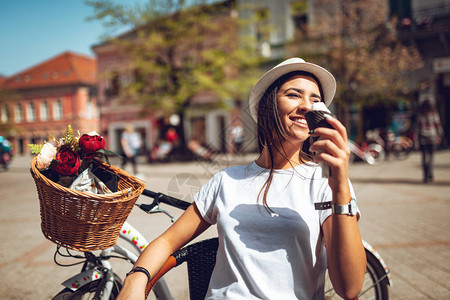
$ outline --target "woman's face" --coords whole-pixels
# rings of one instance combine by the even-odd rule
[[[311,109],[313,103],[322,101],[318,84],[312,77],[305,75],[295,75],[287,80],[279,89],[277,93],[277,102],[279,114],[282,124],[290,142],[295,144],[300,143],[300,144],[309,137],[309,129],[304,115]]]

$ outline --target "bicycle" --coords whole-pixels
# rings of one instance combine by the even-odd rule
[[[413,141],[408,137],[404,135],[396,136],[392,130],[387,130],[384,139],[381,134],[382,129],[379,128],[367,131],[366,135],[366,139],[372,143],[376,143],[380,144],[383,148],[386,154],[386,160],[392,153],[396,159],[401,160],[408,158],[409,154],[413,149],[414,145]]]
[[[350,158],[350,164],[354,162],[356,157],[358,157],[364,161],[371,165],[376,165],[381,163],[385,158],[385,152],[383,148],[380,144],[376,143],[364,144],[360,146],[355,142],[351,140],[348,141],[351,153]]]
[[[64,289],[53,298],[53,300],[72,299],[116,299],[122,285],[122,280],[114,271],[109,260],[113,258],[123,259],[134,265],[138,256],[128,249],[117,244],[110,248],[103,250],[98,254],[91,252],[85,252],[81,255],[74,255],[67,250],[67,254],[61,253],[58,245],[54,257],[54,262],[61,266],[69,266],[58,263],[57,256],[77,258],[83,260],[75,264],[83,264],[81,272],[63,282]],[[358,299],[371,299],[388,300],[388,286],[392,285],[389,270],[381,257],[371,245],[364,241],[367,258],[367,269],[363,289]],[[158,300],[174,300],[166,282],[162,276],[172,268],[188,260],[189,253],[199,251],[190,251],[206,245],[209,258],[212,262],[206,273],[212,272],[212,267],[215,261],[215,253],[217,249],[217,238],[203,241],[189,245],[175,252],[152,281],[151,290]],[[150,214],[163,213],[170,217],[173,223],[174,218],[170,213],[160,207],[161,203],[185,210],[191,203],[160,193],[155,192],[145,189],[143,194],[154,199],[151,204],[135,204],[143,211]],[[126,241],[141,253],[148,243],[144,236],[137,231],[132,225],[125,222],[120,233],[120,239]],[[191,299],[201,299],[205,292],[209,282],[210,273],[201,281],[202,291],[194,297],[191,290]],[[335,295],[330,283],[326,282],[325,299],[336,299]],[[201,267],[205,273],[202,260],[195,263]],[[174,264],[174,257],[178,260]]]
[[[388,146],[386,151],[388,155],[387,156],[392,153],[396,159],[403,160],[407,158],[412,150],[413,150],[414,144],[412,140],[409,137],[405,136],[395,136],[392,132],[392,135],[388,134],[388,143],[387,141]]]

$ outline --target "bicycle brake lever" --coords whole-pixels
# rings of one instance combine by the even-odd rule
[[[154,203],[152,204],[134,204],[137,206],[147,213],[150,214],[159,213],[163,213],[170,217],[171,218],[171,222],[173,223],[175,218],[167,211],[159,207],[159,204]]]
[[[163,209],[159,208],[159,206],[158,206],[154,208],[149,212],[150,214],[155,213],[163,213],[170,217],[171,218],[171,222],[174,223],[175,218],[167,211]]]

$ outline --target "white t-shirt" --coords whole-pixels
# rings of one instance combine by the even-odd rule
[[[285,170],[276,170],[267,197],[268,206],[275,212],[271,214],[262,204],[262,192],[259,202],[257,198],[269,174],[269,170],[260,167],[254,162],[249,165],[228,168],[217,173],[193,198],[203,218],[210,224],[217,224],[219,243],[216,263],[211,279],[206,299],[310,299],[324,299],[324,280],[326,268],[326,255],[321,230],[321,225],[327,217],[331,215],[331,210],[315,210],[313,203],[331,201],[332,194],[326,178],[321,178],[322,171],[317,164],[309,163]],[[350,185],[353,198],[354,190]]]

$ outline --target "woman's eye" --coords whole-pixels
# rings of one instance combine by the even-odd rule
[[[292,97],[296,98],[301,97],[299,95],[294,93],[290,93],[289,95],[288,93],[288,97]]]

